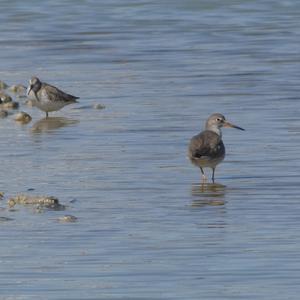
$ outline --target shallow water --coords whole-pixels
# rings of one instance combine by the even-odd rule
[[[48,210],[40,212],[31,207],[7,209],[6,200],[0,201],[0,299],[60,299],[64,300],[101,299],[298,299],[300,267],[299,172],[300,121],[298,112],[300,63],[299,57],[300,9],[299,1],[245,2],[236,0],[226,1],[132,1],[51,1],[39,2],[31,1],[1,1],[0,79],[10,84],[24,83],[33,75],[81,97],[80,104],[66,107],[45,121],[43,113],[34,108],[20,107],[34,118],[29,125],[16,124],[11,116],[0,121],[1,159],[0,185],[7,198],[18,193],[24,193],[57,196],[66,207],[65,211]],[[227,151],[226,159],[216,170],[217,185],[200,186],[200,172],[186,159],[186,150],[190,137],[202,130],[205,119],[213,112],[221,112],[232,122],[245,128],[245,132],[224,128],[223,136]],[[57,220],[65,214],[75,215],[79,220],[74,223],[62,223]],[[94,103],[105,104],[105,110],[91,109]]]

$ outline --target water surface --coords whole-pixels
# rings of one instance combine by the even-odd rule
[[[0,202],[1,243],[0,248],[0,299],[60,299],[64,300],[103,299],[298,299],[300,267],[299,172],[300,123],[298,110],[300,65],[299,61],[300,5],[297,1],[248,2],[238,1],[122,1],[13,1],[1,2],[0,78],[10,84],[26,83],[33,74],[81,98],[80,103],[50,115],[54,120],[45,122],[43,113],[34,108],[22,106],[34,119],[29,125],[22,126],[13,122],[13,116],[0,120],[1,158],[0,185],[7,197],[20,193],[28,193],[57,196],[67,207],[65,211],[46,211],[40,214],[33,208],[18,207],[12,211],[7,210],[5,201]],[[200,170],[190,164],[186,156],[186,149],[190,138],[201,130],[207,116],[214,112],[221,112],[232,122],[244,128],[245,132],[224,128],[223,136],[227,151],[226,160],[216,170],[217,186],[200,188]],[[78,222],[64,224],[56,220],[65,214],[78,216]],[[105,104],[105,110],[89,109],[95,103]]]

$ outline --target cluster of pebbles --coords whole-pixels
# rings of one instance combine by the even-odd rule
[[[20,103],[19,105],[19,101],[14,100],[13,97],[20,100],[20,99],[24,98],[25,100],[26,96],[26,88],[24,85],[20,84],[9,86],[4,82],[0,80],[0,118],[5,118],[13,112],[14,110],[19,109]],[[25,124],[29,123],[32,119],[30,115],[25,112],[19,112],[15,114],[14,120],[23,124]]]

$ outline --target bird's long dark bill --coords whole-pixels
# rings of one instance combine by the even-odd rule
[[[29,95],[29,94],[32,89],[32,85],[30,85],[27,89],[27,95]]]
[[[34,94],[35,96],[37,101],[41,101],[40,100],[36,92],[34,90]]]
[[[234,128],[244,131],[246,129],[244,129],[240,127],[230,123],[230,122],[225,121],[223,127]]]

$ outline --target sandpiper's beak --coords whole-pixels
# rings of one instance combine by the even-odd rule
[[[224,127],[231,128],[235,128],[243,131],[246,130],[238,126],[234,125],[227,121],[224,121],[223,126]]]
[[[27,96],[28,96],[33,87],[30,83],[30,85],[28,87],[26,92]]]

